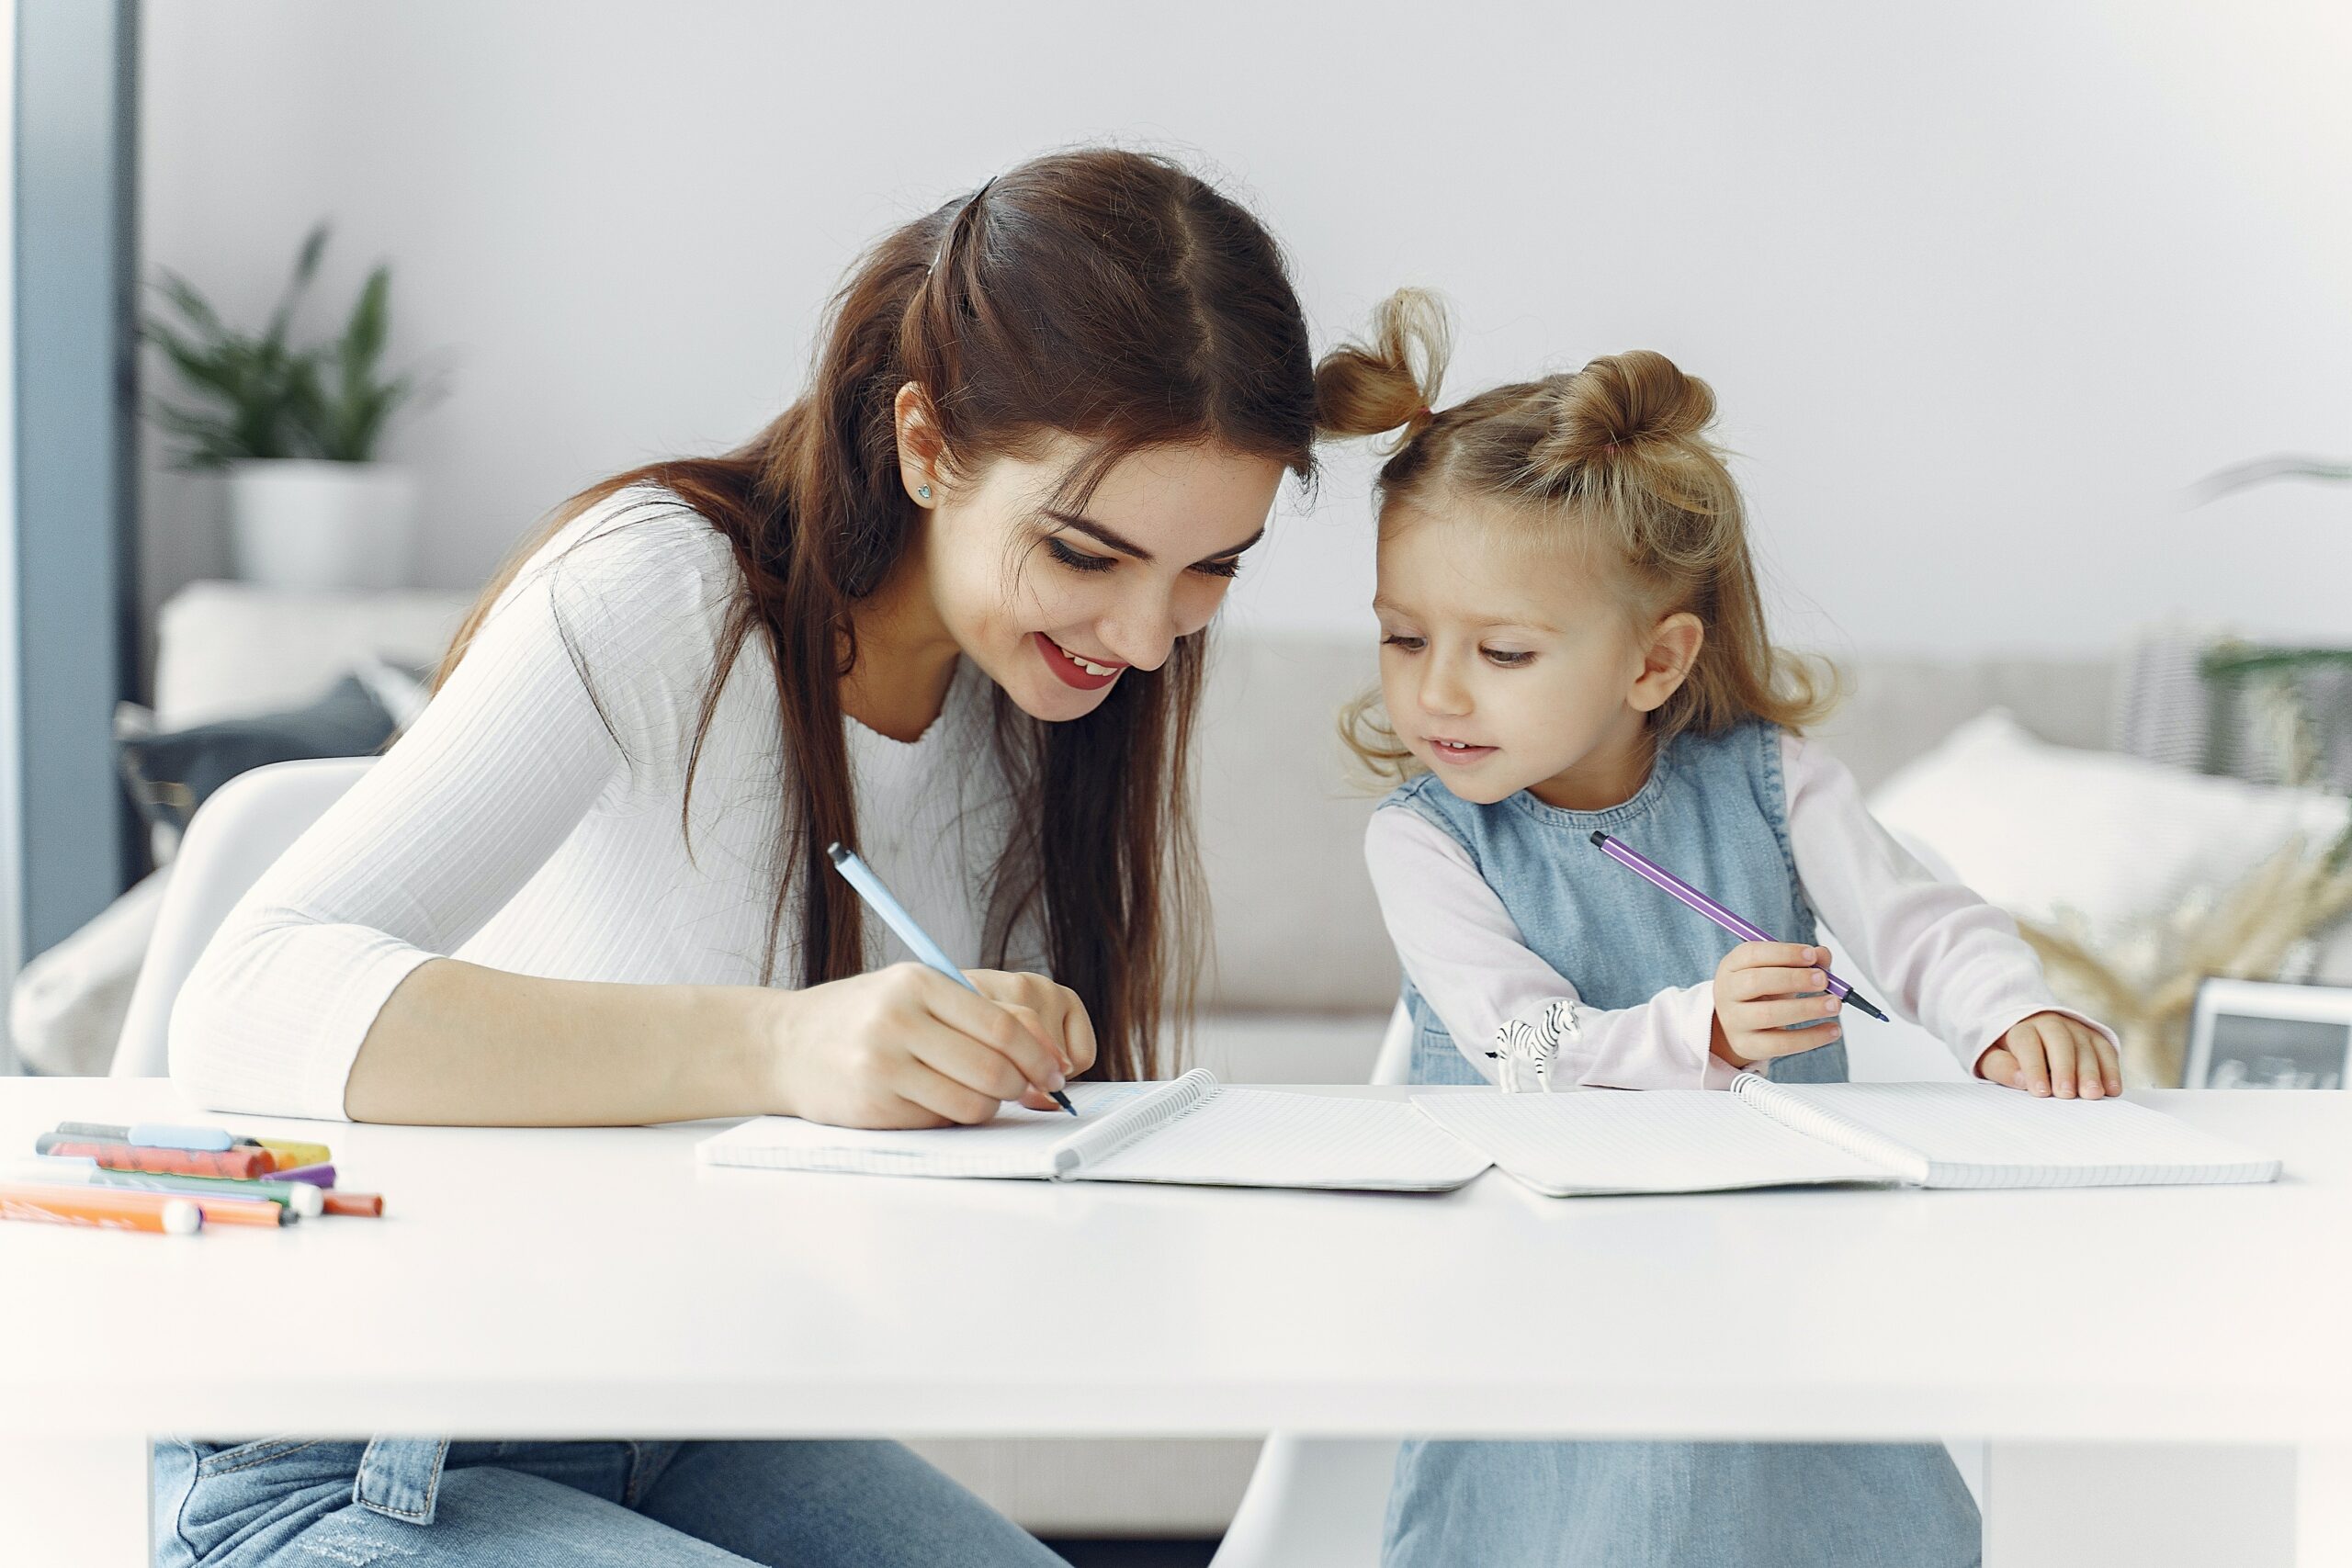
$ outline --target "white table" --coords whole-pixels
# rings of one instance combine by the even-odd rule
[[[2000,1444],[2300,1445],[2300,1563],[2352,1562],[2352,1362],[2346,1269],[2352,1242],[2352,1095],[2168,1092],[2141,1099],[2287,1159],[2277,1186],[1986,1193],[1812,1190],[1680,1198],[1546,1201],[1492,1173],[1455,1195],[1407,1197],[808,1176],[698,1169],[689,1149],[711,1124],[596,1131],[405,1129],[230,1118],[240,1128],[331,1141],[345,1185],[386,1193],[390,1216],[173,1238],[0,1224],[0,1501],[19,1529],[96,1549],[97,1526],[39,1478],[65,1467],[108,1466],[110,1561],[135,1561],[145,1434],[431,1432],[463,1437],[1315,1433],[1891,1438],[1974,1433]],[[0,1079],[0,1149],[19,1151],[58,1120],[198,1119],[167,1082]]]

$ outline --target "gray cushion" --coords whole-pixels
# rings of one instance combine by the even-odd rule
[[[358,678],[346,675],[311,705],[287,712],[220,720],[173,732],[125,736],[119,743],[120,763],[133,800],[151,821],[180,829],[210,793],[239,773],[266,764],[296,760],[370,755],[392,734],[393,719],[383,705]]]

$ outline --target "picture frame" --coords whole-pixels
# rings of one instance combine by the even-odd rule
[[[2208,978],[2199,987],[2194,1001],[2183,1087],[2197,1089],[2344,1089],[2352,1065],[2352,987]]]

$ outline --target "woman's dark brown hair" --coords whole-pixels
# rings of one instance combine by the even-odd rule
[[[830,841],[859,842],[837,685],[857,657],[851,607],[878,589],[916,533],[918,512],[901,490],[893,405],[902,385],[922,389],[954,469],[969,472],[1000,455],[1029,455],[1057,432],[1087,442],[1089,457],[1066,482],[1080,497],[1119,457],[1153,445],[1206,443],[1311,471],[1316,396],[1306,329],[1276,243],[1246,209],[1166,159],[1092,149],[1035,158],[885,237],[856,265],[833,302],[807,393],[744,446],[720,457],[669,459],[610,478],[575,497],[522,546],[484,592],[442,664],[446,679],[506,582],[552,534],[593,506],[635,485],[665,488],[728,538],[745,586],[729,615],[692,745],[697,757],[727,677],[747,645],[772,660],[779,696],[787,786],[763,981],[774,978],[785,912],[796,903],[804,918],[797,982],[811,987],[865,968],[861,905],[821,852]],[[983,962],[1001,966],[1017,927],[1040,919],[1052,977],[1079,993],[1097,1026],[1102,1077],[1157,1077],[1161,1014],[1184,1023],[1202,956],[1200,874],[1192,836],[1190,742],[1204,669],[1203,637],[1182,637],[1159,671],[1131,670],[1086,717],[1052,725],[1032,720],[994,692],[996,749],[1014,794],[1013,829],[994,876]]]

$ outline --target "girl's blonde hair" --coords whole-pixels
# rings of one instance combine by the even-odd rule
[[[1317,367],[1318,422],[1329,435],[1398,434],[1376,483],[1382,511],[1400,502],[1440,512],[1447,493],[1490,496],[1520,503],[1533,528],[1601,550],[1624,568],[1644,625],[1677,611],[1695,614],[1705,628],[1700,654],[1683,683],[1650,717],[1658,745],[1687,729],[1711,735],[1752,716],[1799,733],[1826,713],[1838,698],[1836,671],[1823,660],[1774,649],[1767,631],[1738,491],[1718,446],[1705,434],[1716,412],[1712,389],[1657,353],[1640,350],[1598,358],[1577,372],[1498,387],[1442,411],[1436,405],[1451,346],[1444,310],[1432,293],[1401,289],[1380,305],[1369,342],[1342,344]],[[1342,713],[1341,738],[1376,775],[1397,780],[1419,769],[1385,721],[1376,689]]]

